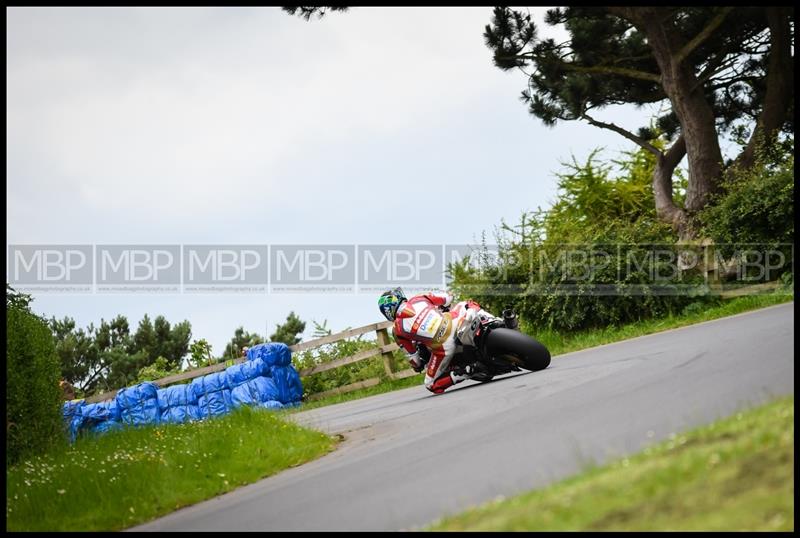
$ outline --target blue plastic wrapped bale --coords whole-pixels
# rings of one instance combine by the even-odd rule
[[[84,404],[80,410],[82,419],[78,428],[77,433],[84,430],[97,433],[103,433],[113,428],[121,426],[121,415],[117,404],[116,399],[112,399],[95,403]]]
[[[272,368],[272,375],[278,394],[277,400],[284,404],[296,404],[301,402],[303,393],[303,389],[300,377],[297,371],[290,365],[288,366],[277,366]]]
[[[280,409],[284,407],[284,405],[280,402],[276,400],[268,400],[260,404],[262,408],[263,407],[269,409]]]
[[[192,381],[191,385],[197,397],[197,404],[200,410],[200,414],[203,419],[224,414],[228,412],[232,409],[231,392],[227,382],[227,373],[223,371],[210,374],[197,378]]]
[[[119,422],[121,419],[120,411],[116,399],[112,399],[94,403],[90,403],[86,404],[81,407],[81,414],[83,418],[83,424],[86,426],[91,426],[104,421],[114,421]]]
[[[74,442],[84,420],[81,412],[82,408],[85,404],[85,400],[82,399],[78,400],[73,400],[65,402],[62,407],[62,415],[65,427],[69,436],[70,442]]]
[[[230,366],[226,370],[228,386],[232,391],[237,386],[245,382],[261,376],[270,376],[270,370],[260,357],[253,360],[248,360],[244,362]]]
[[[170,423],[183,423],[189,421],[201,420],[202,419],[197,400],[196,392],[190,384],[181,384],[157,390],[157,395],[161,422]]]
[[[160,412],[158,400],[158,387],[155,383],[149,382],[144,382],[139,384],[121,389],[116,396],[117,407],[119,408],[121,421],[126,424],[140,426],[138,425],[158,424],[160,421]]]
[[[252,360],[261,359],[267,367],[271,369],[276,366],[289,366],[291,363],[291,351],[286,344],[277,342],[270,342],[256,345],[248,349],[247,356],[247,360]]]
[[[113,420],[108,420],[97,423],[90,428],[89,427],[89,431],[96,434],[102,434],[112,430],[116,430],[123,427],[123,423]]]
[[[278,396],[278,391],[274,381],[271,377],[259,376],[239,384],[231,390],[231,396],[232,404],[236,407],[240,406],[244,404],[251,405],[258,405],[271,400],[276,400]]]

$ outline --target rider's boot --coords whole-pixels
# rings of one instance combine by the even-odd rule
[[[469,379],[479,371],[475,364],[467,364],[469,365],[455,367],[446,375],[444,375],[433,382],[429,389],[432,392],[436,394],[440,394],[450,387],[465,380]]]
[[[519,331],[519,321],[517,316],[513,309],[514,308],[509,307],[502,311],[502,316],[505,326],[510,329]]]

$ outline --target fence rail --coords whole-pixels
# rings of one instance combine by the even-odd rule
[[[383,356],[384,368],[389,379],[400,379],[417,374],[411,369],[395,372],[391,364],[392,352],[400,348],[388,335],[388,329],[393,324],[389,321],[384,321],[371,324],[289,346],[293,353],[309,350],[374,331],[377,337],[378,347],[362,351],[350,356],[337,359],[331,362],[318,364],[301,370],[297,373],[302,377],[333,369],[381,355]],[[246,358],[240,357],[235,359],[165,377],[154,381],[160,387],[195,378],[223,370],[232,365],[244,362]],[[327,391],[311,395],[308,399],[317,399],[333,394],[339,394],[378,384],[381,379],[376,377]],[[84,401],[91,403],[108,400],[116,396],[119,389],[88,397]]]

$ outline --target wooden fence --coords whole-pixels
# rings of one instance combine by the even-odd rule
[[[298,371],[301,377],[307,376],[371,358],[379,355],[383,356],[384,368],[389,379],[401,379],[417,373],[410,369],[397,372],[393,371],[392,362],[392,352],[400,348],[389,336],[388,329],[393,324],[388,321],[384,321],[345,331],[289,346],[290,350],[294,353],[313,349],[349,338],[372,332],[376,332],[378,347],[361,351],[351,356],[340,358],[330,362],[318,364]],[[223,370],[234,364],[244,362],[247,358],[242,357],[191,370],[153,381],[160,387],[192,379]],[[376,377],[311,395],[309,399],[318,399],[329,395],[344,393],[378,384],[381,378]],[[108,392],[88,397],[85,401],[89,403],[113,399],[119,390],[114,390]]]

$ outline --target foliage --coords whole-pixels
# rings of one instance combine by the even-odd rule
[[[303,377],[304,398],[313,394],[337,388],[342,386],[372,378],[387,379],[382,354],[376,356],[360,361]],[[298,371],[320,364],[325,364],[367,350],[376,348],[378,343],[374,340],[365,340],[363,334],[353,338],[341,340],[312,350],[293,354],[293,364]],[[394,371],[399,371],[407,368],[403,353],[395,351],[392,356],[392,367]]]
[[[311,320],[314,325],[314,331],[312,334],[312,338],[320,338],[326,336],[332,335],[332,330],[326,326],[328,322],[326,318],[321,325],[316,320]]]
[[[225,348],[223,355],[223,359],[232,359],[240,357],[244,347],[251,347],[264,342],[264,338],[256,333],[250,333],[244,330],[244,326],[240,326],[235,330],[234,335]]]
[[[665,6],[629,7],[574,6],[549,9],[544,22],[552,26],[562,25],[568,38],[560,42],[552,38],[540,38],[530,13],[505,7],[495,7],[490,25],[485,26],[484,37],[497,67],[504,70],[519,68],[525,75],[528,84],[521,97],[531,113],[549,127],[559,122],[579,120],[624,136],[660,158],[652,174],[659,219],[671,224],[683,240],[697,237],[693,215],[709,204],[709,195],[717,190],[725,166],[752,167],[754,147],[759,139],[773,140],[776,132],[793,133],[793,8],[765,6],[737,7],[708,6],[680,7]],[[636,133],[593,117],[594,111],[620,104],[659,105],[661,112],[654,126],[640,128]],[[682,205],[671,199],[668,186],[676,166],[685,155],[688,159],[687,194]],[[737,158],[724,164],[720,140],[725,135],[744,144]],[[659,131],[671,145],[668,151],[651,143]]]
[[[292,310],[287,317],[286,321],[282,324],[278,324],[274,333],[270,337],[270,342],[281,342],[287,345],[293,345],[300,342],[301,339],[297,336],[305,330],[306,325]]]
[[[146,314],[132,335],[127,317],[120,315],[109,321],[101,320],[99,327],[91,324],[85,329],[77,328],[74,319],[66,317],[60,321],[54,317],[50,319],[49,325],[56,342],[56,351],[60,359],[62,376],[80,391],[88,395],[124,387],[136,382],[141,369],[153,364],[158,357],[163,357],[167,364],[167,369],[173,371],[179,369],[188,350],[191,333],[191,324],[185,321],[172,325],[160,314],[153,322]]]
[[[180,372],[180,368],[172,367],[167,359],[163,357],[158,357],[155,361],[139,370],[135,383],[140,383],[146,381],[155,381]]]
[[[621,159],[613,162],[619,170],[619,176],[613,178],[611,165],[597,162],[597,151],[591,153],[585,163],[563,163],[566,170],[558,175],[558,197],[550,210],[524,214],[519,227],[504,225],[497,233],[499,256],[492,261],[485,246],[475,254],[486,261],[475,266],[466,259],[450,267],[453,291],[463,299],[472,297],[495,314],[507,306],[514,306],[521,316],[537,327],[558,330],[575,330],[621,323],[665,315],[677,311],[696,298],[677,292],[680,286],[699,282],[703,278],[697,271],[673,271],[677,261],[674,236],[671,229],[656,218],[649,182],[655,159],[651,153],[642,149],[624,154]],[[661,287],[658,293],[653,293],[656,285]]]
[[[6,403],[7,411],[6,458],[7,466],[25,457],[45,451],[66,441],[61,413],[62,401],[62,392],[59,386],[60,370],[53,340],[45,320],[31,312],[29,308],[30,297],[17,293],[7,285],[7,345],[6,360],[7,364]]]
[[[487,46],[494,52],[494,65],[505,70],[520,67],[535,67],[530,71],[528,89],[521,94],[531,113],[550,126],[559,120],[580,119],[586,111],[612,104],[629,103],[640,105],[659,102],[669,98],[661,80],[658,46],[641,21],[648,16],[647,10],[639,8],[628,12],[604,7],[575,6],[548,10],[544,23],[550,26],[563,25],[570,38],[561,44],[550,38],[538,39],[538,29],[529,14],[504,7],[495,7],[491,24],[486,26],[484,36]],[[719,131],[729,130],[741,119],[753,120],[761,109],[765,95],[767,61],[771,47],[764,34],[769,30],[768,15],[762,6],[725,9],[714,6],[685,8],[650,9],[650,16],[665,18],[664,25],[676,47],[672,52],[676,62],[685,63],[693,73],[700,73],[706,99],[712,104]],[[658,125],[672,139],[681,127],[673,107],[658,119]],[[698,36],[705,28],[711,32],[679,60],[678,49]]]
[[[217,361],[211,357],[211,345],[204,339],[200,339],[193,342],[190,347],[189,368],[201,368],[212,364]]]
[[[322,18],[328,11],[344,11],[348,10],[348,7],[340,6],[287,6],[282,8],[283,10],[292,15],[296,14],[307,21],[310,20],[311,16],[316,14],[318,18]]]
[[[726,176],[722,191],[712,199],[712,203],[698,215],[704,226],[704,233],[715,241],[723,255],[730,256],[737,245],[748,245],[763,249],[777,249],[784,253],[788,263],[783,270],[792,270],[791,244],[794,240],[794,170],[793,139],[788,139],[779,144],[759,148],[755,167],[744,171],[734,169]]]
[[[16,291],[16,290],[7,283],[7,309],[11,308],[24,309],[29,309],[29,305],[32,300],[31,295]]]

